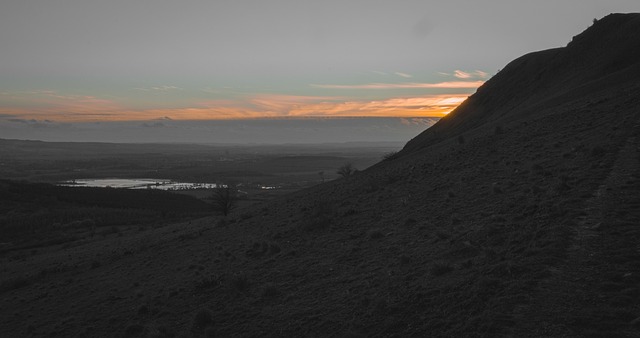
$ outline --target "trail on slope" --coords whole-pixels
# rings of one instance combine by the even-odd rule
[[[575,222],[573,239],[567,253],[567,259],[549,279],[541,284],[538,295],[525,312],[521,314],[520,326],[513,332],[517,336],[608,336],[640,337],[640,198],[640,122],[634,126],[632,134],[620,149],[617,158],[608,175],[590,199],[586,200],[583,216]]]

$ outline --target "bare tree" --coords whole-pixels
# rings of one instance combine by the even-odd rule
[[[347,163],[338,168],[337,173],[338,174],[344,178],[348,178],[349,177],[356,172],[356,170],[351,163]]]
[[[398,154],[398,152],[397,151],[394,151],[387,153],[383,155],[383,160],[388,161],[390,161],[396,158]]]
[[[238,198],[235,189],[231,188],[228,186],[220,186],[215,188],[211,197],[209,198],[212,200],[213,208],[215,212],[223,214],[226,217],[236,206]]]

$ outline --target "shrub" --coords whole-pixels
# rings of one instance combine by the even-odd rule
[[[213,193],[210,198],[212,201],[214,211],[223,215],[226,216],[236,207],[237,201],[237,195],[235,190],[227,186],[228,187],[221,187],[215,188]]]
[[[383,160],[388,161],[392,160],[396,158],[397,158],[398,152],[396,151],[391,151],[393,152],[389,152],[383,155]]]
[[[338,168],[337,173],[338,174],[342,177],[345,178],[347,178],[354,174],[356,170],[351,163],[347,163]]]

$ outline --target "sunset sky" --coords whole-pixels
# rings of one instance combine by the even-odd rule
[[[58,135],[53,139],[73,139],[73,130],[97,124],[154,121],[169,125],[173,121],[254,119],[296,117],[438,117],[450,111],[511,60],[528,52],[562,46],[590,25],[592,20],[613,12],[640,12],[640,0],[591,1],[587,0],[530,1],[496,0],[417,1],[409,0],[244,1],[162,0],[21,0],[0,2],[0,137],[51,139],[42,135]]]

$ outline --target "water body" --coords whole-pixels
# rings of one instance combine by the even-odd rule
[[[106,187],[132,189],[148,189],[171,190],[211,189],[218,186],[214,183],[204,183],[176,182],[171,180],[149,179],[131,179],[110,178],[106,179],[79,179],[64,182],[58,185],[66,186],[81,187]]]

